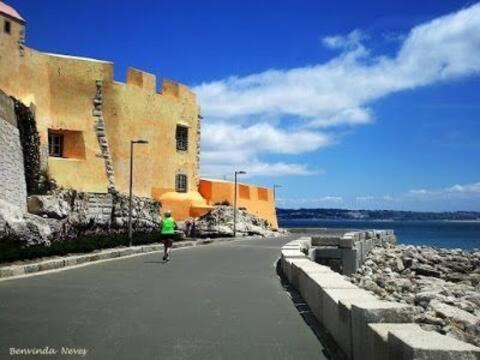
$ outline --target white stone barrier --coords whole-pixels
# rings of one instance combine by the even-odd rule
[[[425,331],[413,322],[413,306],[380,300],[367,291],[358,287],[327,266],[316,263],[307,256],[311,247],[319,239],[301,238],[285,244],[281,250],[280,267],[288,281],[302,296],[319,322],[323,325],[350,360],[475,360],[480,360],[480,348],[438,333]],[[345,245],[348,241],[353,247],[357,241],[362,243],[361,247],[354,249],[365,255],[383,237],[390,237],[389,241],[395,237],[392,231],[372,232],[347,233],[341,239]],[[331,237],[326,240],[332,243],[340,239]]]
[[[393,230],[373,230],[369,231],[357,231],[347,232],[343,234],[321,234],[313,236],[311,241],[310,258],[315,261],[331,267],[332,269],[345,275],[349,275],[357,271],[357,270],[365,260],[368,253],[372,250],[374,246],[382,246],[386,244],[396,244],[396,239]]]

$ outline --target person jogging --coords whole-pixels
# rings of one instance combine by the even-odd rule
[[[161,222],[161,229],[162,241],[164,245],[164,253],[163,260],[166,261],[170,260],[170,250],[172,246],[174,235],[175,237],[175,232],[177,225],[171,214],[170,210],[166,210],[163,218]]]

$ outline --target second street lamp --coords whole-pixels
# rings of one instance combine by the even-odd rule
[[[132,237],[133,233],[132,228],[132,197],[133,175],[133,154],[134,144],[148,144],[148,141],[140,139],[138,140],[131,140],[130,153],[130,171],[129,192],[129,215],[128,219],[129,235],[129,246],[132,246]]]
[[[246,172],[244,171],[235,171],[234,184],[234,200],[233,219],[233,237],[236,237],[236,228],[237,210],[237,176],[240,175],[246,174]]]
[[[274,184],[273,187],[273,197],[275,202],[276,200],[276,190],[277,188],[281,188],[283,186],[276,184]]]

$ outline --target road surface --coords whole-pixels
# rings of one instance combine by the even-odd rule
[[[94,264],[84,267],[22,279],[0,282],[0,359],[125,359],[197,359],[201,360],[234,359],[248,360],[253,359],[325,359],[321,343],[302,318],[277,277],[274,265],[287,238],[271,238],[254,240],[241,240],[220,244],[174,250],[170,263],[163,263],[159,253]],[[9,356],[10,349],[45,349],[46,346],[56,350],[86,349],[87,355]]]

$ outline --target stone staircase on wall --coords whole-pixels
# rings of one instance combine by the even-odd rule
[[[95,130],[101,153],[98,155],[104,159],[106,173],[108,181],[108,191],[112,193],[116,192],[115,179],[115,175],[114,171],[113,162],[110,151],[107,137],[105,123],[103,115],[103,81],[99,80],[96,83],[96,94],[92,104],[94,104],[93,115],[96,119],[95,124]]]

